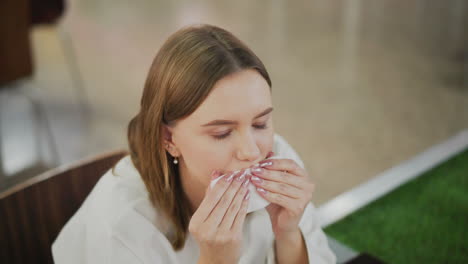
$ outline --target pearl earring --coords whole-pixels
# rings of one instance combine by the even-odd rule
[[[176,158],[174,158],[173,162],[174,164],[178,164],[178,159]]]

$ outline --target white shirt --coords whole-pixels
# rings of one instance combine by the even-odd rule
[[[58,264],[65,263],[110,263],[114,264],[127,263],[162,263],[173,264],[196,263],[199,256],[199,246],[189,232],[183,250],[175,251],[166,237],[170,232],[169,223],[152,206],[145,186],[130,157],[126,156],[117,163],[114,171],[110,170],[103,175],[79,209],[63,228],[52,246],[53,261]],[[274,263],[274,237],[269,216],[265,208],[248,214],[244,222],[242,255],[239,264],[256,263]],[[330,249],[325,235],[320,227],[317,212],[313,204],[309,202],[299,224],[300,229],[306,244],[310,264],[336,263],[336,257]],[[305,166],[297,154],[281,136],[274,134],[274,151],[277,155],[295,160],[301,167]]]

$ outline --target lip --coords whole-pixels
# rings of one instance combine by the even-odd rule
[[[260,161],[251,165],[248,167],[240,169],[234,170],[236,171],[226,170],[219,170],[221,171],[221,175],[218,177],[224,176],[229,173],[231,172],[235,173],[244,171],[244,170],[249,168],[249,169],[253,168],[258,167],[263,160],[267,160],[265,159],[264,159]]]

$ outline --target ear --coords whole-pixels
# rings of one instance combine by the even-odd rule
[[[172,134],[173,134],[172,130],[173,128],[165,124],[162,125],[162,130],[163,146],[173,157],[177,157],[181,155],[180,154],[172,139]]]

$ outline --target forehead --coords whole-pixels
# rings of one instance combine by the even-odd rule
[[[217,82],[208,96],[198,109],[188,117],[194,122],[208,122],[215,119],[225,119],[236,120],[244,118],[251,118],[272,105],[270,88],[268,84],[265,80],[256,70],[250,69],[237,72],[225,77]]]

